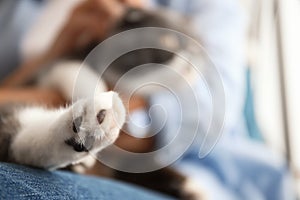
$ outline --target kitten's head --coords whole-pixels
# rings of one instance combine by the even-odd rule
[[[122,102],[117,93],[113,92],[105,92],[99,94],[93,98],[81,100],[78,101],[70,107],[69,118],[68,127],[65,127],[69,133],[69,137],[65,141],[66,144],[72,147],[75,151],[79,152],[88,151],[94,151],[96,152],[104,148],[113,143],[117,139],[120,130],[125,121],[125,110]]]

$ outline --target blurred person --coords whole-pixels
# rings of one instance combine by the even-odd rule
[[[125,5],[139,6],[139,1],[127,0],[129,1],[113,1],[109,2],[103,1],[85,1],[75,9],[70,16],[68,22],[55,41],[47,51],[29,60],[22,63],[22,59],[20,53],[20,46],[22,38],[30,26],[34,22],[34,18],[38,16],[39,11],[47,1],[24,1],[20,2],[12,1],[2,1],[2,15],[0,23],[2,34],[1,41],[2,45],[0,51],[0,77],[3,83],[2,86],[4,88],[20,86],[35,76],[40,69],[53,61],[68,55],[94,41],[102,41],[112,25],[118,21],[124,13],[126,8]],[[23,87],[22,90],[18,89],[2,89],[3,95],[0,95],[0,102],[8,102],[16,100],[16,95],[20,95],[18,101],[45,103],[57,105],[63,101],[59,95],[55,95],[56,91],[45,91],[40,89],[26,88],[26,92]],[[84,37],[84,42],[81,35],[88,33]],[[9,74],[11,76],[3,81]],[[10,11],[14,9],[14,13]]]
[[[249,137],[249,133],[245,123],[245,117],[243,112],[246,95],[246,54],[245,50],[247,30],[247,17],[244,12],[238,1],[234,0],[221,1],[223,0],[179,1],[158,0],[153,2],[163,4],[163,5],[186,15],[191,19],[204,48],[220,73],[225,91],[226,111],[223,132],[213,149],[205,158],[200,159],[198,155],[202,140],[196,140],[185,154],[174,166],[188,176],[196,178],[200,184],[212,199],[295,199],[295,195],[289,171],[285,160],[279,156],[274,154],[263,142],[253,140]],[[170,141],[170,138],[174,137],[174,128],[181,120],[174,110],[176,110],[176,100],[171,95],[168,99],[166,94],[156,94],[151,100],[154,105],[159,103],[162,107],[167,108],[170,114],[164,127],[161,140]],[[198,96],[198,102],[200,106],[201,115],[199,133],[204,133],[209,124],[206,120],[207,116],[210,116],[209,103],[210,96],[204,92],[205,88],[204,83],[200,80],[195,86]],[[184,126],[184,131],[187,135],[191,131],[190,128],[195,121],[189,119]],[[159,116],[155,114],[154,119]],[[194,109],[192,105],[190,109]]]
[[[194,176],[207,191],[212,199],[293,199],[287,169],[284,162],[268,151],[265,145],[251,141],[247,136],[247,131],[244,125],[243,109],[245,88],[245,69],[246,65],[244,48],[246,33],[246,24],[245,19],[237,1],[231,0],[223,1],[219,0],[183,1],[153,0],[144,5],[150,7],[163,6],[189,16],[195,25],[198,35],[209,55],[212,59],[220,72],[224,83],[226,98],[226,124],[222,137],[211,153],[205,158],[200,160],[198,156],[199,144],[194,144],[174,166],[189,176]],[[123,7],[116,0],[112,4],[104,3],[107,7],[101,5],[98,10],[93,6],[89,8],[89,3],[75,10],[54,43],[46,52],[34,59],[26,62],[16,73],[3,83],[8,87],[22,85],[32,74],[36,70],[46,63],[65,55],[77,48],[81,48],[94,40],[102,40],[112,24],[122,17]],[[10,41],[0,48],[0,61],[9,63],[1,65],[2,78],[10,73],[22,61],[17,62],[18,42],[24,32],[26,28],[23,23],[23,29],[17,24],[12,27],[22,29],[16,37],[7,33],[5,37],[14,37],[9,40],[0,38],[1,41]],[[166,94],[153,94],[149,105],[158,103],[164,105],[171,110],[178,110],[175,105],[169,105],[170,100],[174,103],[174,99]],[[166,133],[159,139],[166,142],[172,135],[172,127],[178,122],[176,116],[169,118],[166,125],[162,131]],[[89,32],[83,42],[80,38],[80,31],[84,28]],[[205,108],[207,104],[207,97],[201,97],[200,108]],[[200,95],[204,84],[200,82],[196,87]],[[0,7],[7,9],[14,1],[3,1],[6,6]],[[32,1],[33,7],[40,7],[41,2]],[[133,5],[141,6],[145,2],[135,1]],[[84,9],[95,9],[94,15]],[[2,28],[0,30],[12,31],[14,29]],[[51,96],[45,93],[45,101]],[[15,18],[19,24],[21,16]],[[102,13],[99,20],[97,12]],[[204,120],[202,126],[208,126]],[[58,98],[54,93],[54,98]],[[203,116],[207,116],[204,111]]]

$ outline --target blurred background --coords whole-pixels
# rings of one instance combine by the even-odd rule
[[[276,0],[254,1],[243,1],[243,2],[250,18],[248,48],[249,64],[251,72],[251,85],[253,90],[254,104],[258,125],[268,145],[275,151],[287,156],[290,162],[291,168],[297,181],[298,190],[298,196],[300,191],[299,184],[299,169],[300,165],[299,150],[299,144],[300,140],[299,135],[300,128],[298,115],[300,112],[299,102],[300,94],[298,87],[299,83],[299,57],[298,53],[300,49],[300,25],[298,22],[300,18],[300,2],[296,0]]]
[[[293,185],[300,196],[300,143],[300,122],[298,114],[300,114],[300,94],[299,90],[300,82],[300,58],[299,54],[300,50],[300,0],[238,0],[239,8],[244,17],[243,24],[246,28],[247,37],[244,45],[246,49],[245,53],[247,70],[247,92],[244,111],[246,118],[246,124],[248,128],[251,139],[262,142],[276,154],[286,158],[293,177]],[[20,64],[20,60],[29,60],[43,52],[53,43],[59,31],[67,21],[70,11],[82,0],[53,0],[45,1],[20,1],[15,9],[15,15],[11,18],[7,18],[8,15],[3,15],[13,4],[0,2],[0,19],[2,19],[0,25],[0,58],[1,62],[0,70],[5,76]],[[16,36],[18,39],[18,44],[2,36],[15,32],[21,36]],[[8,56],[16,53],[21,59],[14,59],[10,60],[6,59]],[[24,18],[24,13],[27,13],[26,18]],[[12,49],[12,44],[17,45]],[[186,5],[191,1],[185,1]],[[218,37],[223,33],[217,33]]]

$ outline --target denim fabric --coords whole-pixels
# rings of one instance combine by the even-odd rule
[[[30,168],[13,164],[1,163],[0,166],[0,200],[7,199],[11,200],[14,199],[45,199],[49,200],[54,199],[83,199],[88,200],[92,199],[111,200],[124,200],[128,199],[133,200],[156,200],[171,199],[159,194],[126,184],[106,179],[80,175],[62,171],[54,171],[52,172],[44,170]]]
[[[199,159],[197,149],[191,149],[175,166],[178,170],[195,179],[202,185],[210,197],[215,200],[295,200],[296,195],[292,185],[293,183],[290,173],[287,166],[283,160],[268,149],[260,142],[254,142],[247,139],[236,137],[232,137],[223,139],[208,156],[203,159]]]

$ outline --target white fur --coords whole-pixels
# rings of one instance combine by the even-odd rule
[[[53,66],[51,66],[51,70],[49,70],[45,76],[41,77],[39,85],[43,87],[48,87],[57,89],[63,94],[66,99],[75,101],[82,98],[91,97],[99,93],[107,91],[106,84],[102,81],[101,77],[98,77],[95,71],[93,71],[90,67],[83,63],[76,61],[62,61],[57,63]]]
[[[206,200],[208,199],[205,193],[202,189],[202,188],[197,182],[190,178],[189,179],[188,177],[183,186],[183,192],[187,194],[191,194],[193,199],[196,200]]]
[[[98,95],[96,98],[84,99],[77,102],[68,108],[52,111],[41,108],[27,108],[18,112],[18,117],[22,127],[21,131],[14,140],[11,146],[11,152],[16,162],[20,163],[44,168],[53,169],[60,168],[81,160],[88,155],[86,152],[75,152],[72,147],[67,145],[64,141],[71,137],[75,134],[72,129],[72,125],[73,119],[79,116],[83,117],[82,127],[78,134],[84,139],[87,134],[96,138],[93,148],[90,152],[97,152],[111,144],[118,138],[119,131],[125,120],[125,110],[117,94],[113,92],[106,92]],[[102,109],[106,109],[107,113],[103,122],[100,126],[95,115]]]
[[[72,171],[83,174],[87,171],[86,170],[91,168],[96,164],[96,160],[93,156],[89,155],[88,155],[78,162],[76,162],[72,163],[73,167],[72,165]]]
[[[92,137],[96,139],[90,152],[96,153],[111,144],[117,139],[120,129],[125,121],[125,110],[122,102],[117,93],[113,92],[106,92],[106,86],[91,69],[76,62],[62,62],[53,67],[49,73],[41,80],[42,86],[55,88],[62,92],[64,96],[70,100],[73,96],[77,100],[74,104],[68,107],[55,110],[50,110],[38,107],[31,107],[22,109],[17,113],[17,117],[21,124],[21,129],[12,142],[10,151],[15,162],[28,165],[50,169],[54,169],[66,166],[70,164],[82,161],[88,156],[88,152],[77,152],[70,146],[64,142],[72,137],[78,137],[83,143],[87,136]],[[73,120],[78,117],[82,117],[83,120],[78,133],[74,133],[72,128],[73,124]],[[106,115],[103,122],[99,125],[96,117],[101,109],[106,109]],[[73,95],[73,89],[76,84],[80,84],[78,88]],[[77,77],[80,72],[80,78]]]

